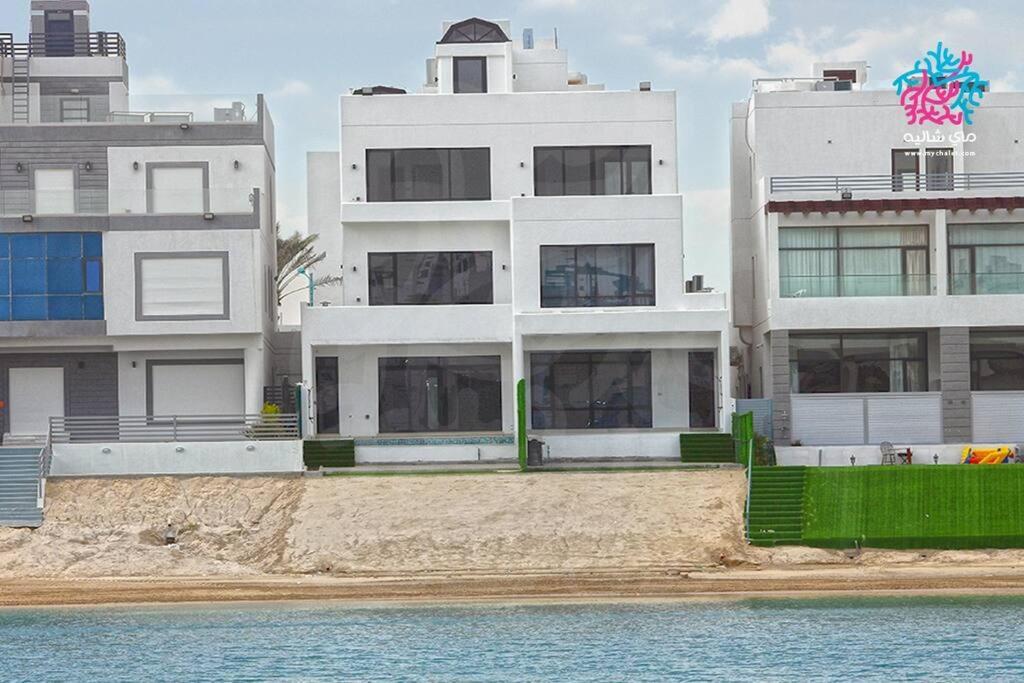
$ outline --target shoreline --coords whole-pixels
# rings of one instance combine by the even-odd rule
[[[842,597],[1024,596],[1024,568],[1017,566],[970,565],[842,567],[817,565],[794,568],[773,567],[680,573],[634,571],[618,574],[571,572],[536,574],[463,574],[454,577],[398,575],[351,578],[287,575],[184,577],[7,578],[0,581],[0,608],[30,608],[205,605],[288,603],[311,605],[325,602],[348,607],[509,605],[739,601],[753,599],[798,599]]]

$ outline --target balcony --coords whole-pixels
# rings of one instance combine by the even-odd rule
[[[871,297],[929,296],[935,293],[935,276],[928,274],[883,274],[881,275],[828,275],[824,276],[812,275],[780,276],[780,297],[785,298]]]
[[[949,295],[989,295],[1024,294],[1024,272],[1002,272],[998,273],[950,273],[949,278]]]
[[[0,57],[26,58],[31,57],[126,57],[125,41],[119,32],[82,32],[69,34],[30,33],[28,43],[15,43],[11,33],[0,33]]]
[[[970,173],[847,175],[793,176],[774,176],[769,179],[769,190],[772,195],[791,193],[831,193],[836,194],[866,192],[903,193],[926,192],[984,192],[995,190],[1024,188],[1024,172],[1000,172],[996,173]]]
[[[156,94],[132,93],[130,105],[111,105],[126,107],[122,109],[114,108],[107,117],[108,122],[118,124],[159,124],[185,126],[195,123],[246,123],[250,124],[259,122],[261,96],[251,94]]]
[[[487,304],[483,305],[358,306],[303,307],[302,312],[302,332],[305,342],[317,346],[448,343],[510,343],[512,339],[512,309],[510,304]]]

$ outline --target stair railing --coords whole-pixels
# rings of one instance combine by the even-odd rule
[[[752,474],[754,463],[754,439],[750,439],[748,443],[747,478],[747,492],[745,504],[745,524],[747,541],[749,542],[750,538],[750,514],[752,483]]]

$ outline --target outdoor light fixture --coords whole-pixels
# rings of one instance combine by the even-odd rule
[[[186,122],[183,122],[179,124],[179,128],[182,130],[186,131],[190,129],[191,128],[191,124]]]
[[[658,161],[658,165],[660,166],[664,165],[664,161],[663,159],[659,159]]]
[[[16,172],[21,173],[23,170],[23,165],[21,162],[17,162],[15,166],[15,168]]]
[[[854,466],[856,462],[856,457],[855,455],[851,455],[850,458],[850,462],[851,466]]]
[[[233,162],[233,165],[234,169],[238,170],[240,168],[240,164],[241,165],[239,160],[235,159]]]
[[[521,161],[520,160],[519,166],[522,168],[526,167],[525,166],[525,162]]]
[[[853,200],[853,194],[848,188],[844,188],[841,193],[841,198],[844,200]]]
[[[33,222],[34,218],[32,214],[26,214],[22,215],[22,221],[25,223],[29,223]]]
[[[356,163],[351,164],[351,170],[356,170],[358,167]]]
[[[133,164],[133,170],[134,170],[138,171],[140,166],[138,161],[134,161]]]
[[[933,456],[933,460],[934,464],[938,465],[939,458],[938,454],[934,454]]]
[[[86,161],[84,165],[84,169],[87,171],[91,171],[93,169],[93,165],[91,161]]]
[[[215,214],[212,212],[204,212],[203,215],[204,220],[211,221],[215,219]]]

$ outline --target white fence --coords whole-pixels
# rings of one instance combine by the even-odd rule
[[[1024,391],[989,391],[987,392],[972,392],[972,417],[973,441],[977,443],[1024,443]]]
[[[810,446],[878,444],[883,441],[898,443],[937,444],[942,442],[941,394],[937,392],[922,393],[842,394],[808,394],[791,396],[792,441]]]

